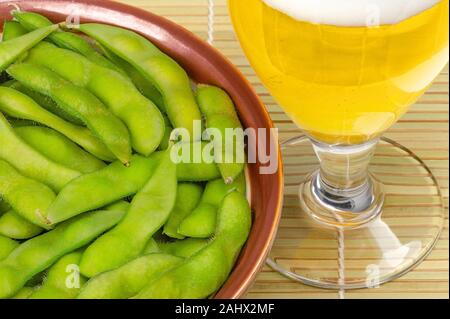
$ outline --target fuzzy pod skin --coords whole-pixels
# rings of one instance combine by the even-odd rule
[[[0,158],[10,163],[25,176],[32,178],[45,184],[57,191],[63,188],[66,184],[80,175],[80,173],[65,167],[46,158],[23,141],[15,132],[1,112],[0,113],[0,146]],[[0,94],[0,101],[2,98],[2,94]]]
[[[49,223],[54,224],[58,223],[85,212],[100,208],[137,193],[145,184],[153,174],[158,163],[160,154],[155,152],[151,157],[147,158],[135,155],[128,167],[117,161],[98,171],[84,175],[74,180],[61,190],[53,204],[49,207],[47,217]]]
[[[218,164],[222,177],[227,184],[231,183],[243,172],[245,165],[245,150],[242,126],[235,109],[233,102],[227,93],[221,89],[217,87],[205,85],[199,85],[197,91],[197,100],[200,108],[206,119],[206,125],[208,129],[217,129],[221,134],[222,139],[214,139],[214,142],[218,144],[217,147],[223,151],[219,154],[216,154],[216,158],[220,155]],[[227,137],[227,130],[232,129],[239,133],[236,137],[231,139]]]
[[[2,41],[8,41],[16,38],[26,34],[28,32],[19,22],[15,21],[5,21],[3,26]]]
[[[228,195],[224,199],[219,210],[218,225],[216,231],[215,238],[206,246],[189,258],[186,259],[182,264],[167,271],[158,278],[150,283],[138,294],[133,298],[140,299],[198,299],[207,298],[219,289],[228,277],[239,253],[246,241],[249,235],[251,227],[251,213],[249,205],[244,195],[237,192],[233,192]]]
[[[27,299],[31,296],[34,291],[35,288],[33,287],[24,287],[18,291],[17,294],[10,298],[11,299],[18,299],[20,300]]]
[[[158,243],[159,250],[164,253],[170,254],[179,257],[188,258],[194,255],[209,244],[211,240],[209,239],[203,239],[189,238],[182,240],[178,240],[171,242],[162,242]]]
[[[1,261],[9,256],[11,252],[19,246],[19,243],[16,241],[7,237],[1,236],[0,234],[0,261]]]
[[[46,185],[34,180],[21,175],[15,168],[5,161],[0,160],[0,196],[20,215],[32,223],[38,226],[49,229],[50,228],[45,222],[45,218],[47,210],[56,197],[55,193]]]
[[[32,90],[26,87],[19,82],[14,80],[11,80],[3,85],[20,92],[28,96],[40,106],[50,112],[64,120],[69,122],[75,125],[82,126],[84,125],[82,121],[66,112],[61,108],[49,97]]]
[[[35,64],[49,68],[60,76],[76,85],[89,90],[110,109],[112,113],[122,120],[129,130],[133,149],[143,155],[148,156],[158,148],[164,135],[165,127],[163,116],[157,107],[148,99],[142,95],[129,78],[113,70],[95,64],[84,57],[72,51],[59,48],[49,43],[41,43],[29,52],[26,61]],[[49,55],[53,59],[48,59]]]
[[[13,239],[22,240],[28,239],[37,236],[45,230],[41,227],[37,226],[21,216],[13,210],[11,210],[0,216],[0,235],[2,235]]]
[[[164,226],[163,231],[167,236],[174,238],[180,239],[184,239],[183,235],[178,234],[178,227],[185,217],[189,215],[198,204],[201,198],[203,192],[203,188],[201,185],[193,183],[179,183],[177,189],[177,195],[175,205],[171,213],[169,218]]]
[[[101,234],[115,225],[123,218],[126,212],[116,211],[99,211],[86,214],[80,217],[60,225],[53,230],[29,240],[17,247],[7,258],[0,262],[0,298],[6,298],[14,296],[32,277],[46,269],[63,256],[86,245]]]
[[[93,135],[90,130],[85,127],[79,126],[66,121],[42,107],[35,101],[24,93],[17,90],[12,87],[0,87],[0,111],[13,118],[40,123],[61,133],[86,150],[98,158],[107,161],[115,161],[114,155],[98,138]],[[26,126],[31,125],[30,123],[25,123]]]
[[[78,266],[82,255],[82,251],[75,251],[77,252],[70,253],[62,257],[53,265],[49,269],[41,285],[34,290],[28,297],[28,299],[74,299],[79,293],[82,287],[86,282],[86,278],[80,275]]]
[[[62,108],[67,112],[83,121],[96,137],[98,137],[119,160],[126,164],[129,163],[131,156],[131,144],[128,130],[120,119],[113,115],[101,101],[86,89],[74,85],[64,79],[49,69],[44,67],[28,63],[21,63],[10,66],[7,70],[8,74],[28,88],[50,97]]]
[[[79,147],[69,139],[56,131],[49,128],[37,126],[25,126],[23,127],[15,128],[15,132],[28,144],[43,155],[55,162],[69,168],[82,173],[90,173],[104,168],[106,164],[92,155],[85,151]]]
[[[153,44],[145,38],[135,32],[121,28],[113,26],[101,24],[90,23],[80,25],[80,31],[90,36],[116,55],[128,62],[134,67],[149,81],[158,89],[163,98],[165,108],[172,124],[176,128],[184,128],[188,130],[191,135],[192,140],[200,140],[200,136],[193,136],[194,132],[194,121],[201,121],[201,114],[192,91],[189,77],[184,69],[170,57],[162,52]]]
[[[52,33],[48,39],[58,46],[81,54],[93,62],[99,65],[104,66],[125,74],[122,70],[97,51],[88,41],[79,35],[74,33],[60,31]],[[52,22],[44,16],[33,12],[19,11],[16,10],[11,13],[14,17],[26,30],[31,31],[44,27],[52,25]]]
[[[138,293],[148,283],[155,279],[163,273],[182,262],[183,258],[165,254],[151,254],[137,258],[118,268],[98,275],[91,279],[83,288],[77,298],[80,299],[127,299]]]
[[[114,64],[118,65],[121,69],[125,71],[136,87],[142,94],[155,103],[162,113],[166,114],[166,109],[164,105],[163,97],[155,86],[149,81],[134,67],[129,63],[116,55],[106,48],[102,46],[102,48],[106,55]]]
[[[227,184],[221,179],[210,181],[206,186],[199,204],[180,224],[177,231],[180,234],[187,237],[200,238],[209,238],[214,234],[217,224],[217,212],[225,196],[232,191],[237,191],[242,194],[246,194],[246,184],[245,177],[242,173],[232,184]]]
[[[38,43],[44,39],[50,34],[55,31],[59,27],[56,25],[52,25],[47,27],[38,29],[32,32],[23,35],[8,41],[0,42],[0,72],[4,71],[7,67],[13,63],[20,57],[30,49]]]
[[[217,165],[214,162],[212,151],[209,147],[209,144],[205,142],[195,142],[191,143],[185,143],[175,144],[172,148],[172,152],[175,152],[179,157],[184,159],[186,154],[186,161],[177,162],[177,177],[179,182],[205,182],[220,178],[220,172]],[[200,153],[206,155],[201,157],[199,162],[194,161],[194,154],[198,154]],[[185,152],[190,152],[188,157]]]
[[[157,242],[154,238],[151,238],[146,245],[146,246],[143,251],[143,255],[151,254],[156,253],[157,253],[161,252],[159,246]]]
[[[175,204],[177,187],[176,172],[176,165],[170,159],[170,150],[163,153],[159,162],[152,176],[145,185],[136,195],[133,199],[130,207],[125,218],[113,229],[99,238],[88,248],[84,254],[80,265],[81,273],[89,278],[121,266],[137,257],[142,253],[151,237],[165,224]]]

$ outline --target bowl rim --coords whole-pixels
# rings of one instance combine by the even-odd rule
[[[246,91],[252,104],[256,104],[268,128],[275,128],[269,113],[249,82],[238,68],[216,48],[182,26],[164,17],[134,6],[109,0],[0,0],[0,11],[5,11],[5,6],[11,10],[15,4],[20,7],[24,4],[27,10],[32,9],[45,14],[50,13],[57,15],[68,14],[61,11],[61,6],[48,7],[49,2],[56,4],[69,4],[73,6],[92,6],[130,15],[151,24],[160,26],[164,32],[176,31],[178,39],[185,38],[182,42],[197,46],[197,51],[205,50],[210,57],[204,61],[225,72],[230,72],[240,82],[241,90]],[[263,266],[275,239],[281,216],[283,202],[284,182],[281,149],[277,135],[275,137],[278,159],[278,168],[274,178],[276,193],[272,205],[274,209],[268,213],[272,222],[263,224],[264,228],[260,231],[265,235],[264,242],[258,241],[259,251],[251,266],[247,266],[246,274],[236,274],[236,269],[240,265],[242,258],[242,253],[239,261],[225,283],[213,297],[219,299],[233,299],[240,298],[249,288]],[[136,29],[121,24],[109,21],[102,23],[113,24],[130,29],[148,38],[149,36]],[[234,278],[237,282],[233,287],[226,285]],[[99,19],[91,19],[92,13],[88,20],[103,22]],[[156,44],[164,51],[170,49]],[[232,95],[228,90],[224,88],[235,100],[236,96]],[[248,250],[248,241],[243,249]],[[176,60],[182,56],[171,56]],[[253,223],[251,233],[253,233],[255,225]],[[235,102],[240,110],[241,104]],[[221,85],[217,83],[209,83],[207,84]]]

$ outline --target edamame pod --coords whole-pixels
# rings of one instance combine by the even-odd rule
[[[163,254],[151,254],[136,259],[118,268],[101,274],[91,279],[83,288],[77,298],[80,299],[126,299],[131,297],[138,293],[148,283],[155,279],[164,272],[181,263],[183,259],[175,256]]]
[[[43,232],[44,229],[32,223],[26,219],[22,217],[13,210],[10,210],[2,215],[0,218],[0,235],[2,235],[14,239],[22,240],[31,238],[36,236]]]
[[[42,43],[30,51],[26,61],[49,68],[60,76],[76,85],[87,89],[103,102],[112,112],[125,123],[130,133],[132,145],[134,150],[143,155],[147,156],[154,152],[160,144],[164,135],[165,126],[163,117],[161,113],[155,105],[138,91],[129,78],[113,70],[99,66],[80,55],[71,51],[59,48],[49,43]],[[53,57],[48,60],[48,56]]]
[[[14,80],[13,80],[3,85],[18,91],[28,96],[36,102],[40,106],[64,120],[76,125],[84,125],[82,121],[66,112],[61,108],[49,97],[32,90],[26,87],[19,82]]]
[[[127,129],[123,123],[108,110],[104,104],[88,91],[84,88],[78,87],[65,80],[52,71],[44,67],[27,63],[22,63],[13,65],[7,69],[7,73],[27,87],[50,97],[62,108],[67,112],[77,117],[84,122],[89,129],[99,138],[118,159],[124,163],[129,163],[131,156],[131,152],[130,137]]]
[[[205,247],[212,241],[208,239],[187,238],[189,239],[173,241],[175,242],[168,242],[158,243],[158,246],[161,252],[173,255],[179,257],[188,258],[192,256]]]
[[[69,169],[48,159],[32,148],[17,136],[14,130],[9,124],[0,111],[0,146],[0,159],[3,159],[10,163],[24,175],[41,182],[51,187],[52,189],[57,191],[63,188],[67,183],[80,175],[79,172]],[[4,97],[0,94],[0,100]]]
[[[82,276],[79,273],[78,265],[82,255],[82,252],[78,251],[66,255],[57,261],[54,265],[50,267],[47,274],[44,278],[42,285],[35,289],[32,294],[29,295],[28,299],[74,299],[79,294],[81,287],[88,281]]]
[[[4,112],[8,115],[17,118],[37,122],[49,127],[61,133],[76,143],[95,156],[103,160],[111,161],[114,160],[114,156],[102,142],[90,132],[87,128],[74,125],[71,123],[65,121],[41,107],[36,102],[26,95],[19,92],[13,89],[5,87],[0,87],[0,111]]]
[[[170,139],[173,128],[171,124],[169,119],[168,119],[167,115],[163,114],[164,121],[165,127],[165,132],[160,145],[159,144],[158,150],[163,151],[168,149],[170,145]]]
[[[133,156],[132,160],[128,168],[119,162],[115,162],[101,170],[81,176],[70,183],[58,194],[56,199],[49,208],[47,216],[50,224],[55,224],[61,222],[79,214],[106,206],[126,197],[134,195],[142,188],[152,175],[158,162],[159,153],[155,153],[151,157],[147,158],[139,156]]]
[[[213,235],[217,224],[217,212],[225,196],[232,191],[237,191],[243,194],[246,192],[246,187],[245,178],[242,173],[232,184],[225,184],[223,180],[219,179],[209,182],[206,187],[199,204],[180,224],[177,230],[179,234],[189,237],[198,238],[208,238]]]
[[[113,26],[101,24],[81,24],[80,31],[92,37],[109,50],[132,65],[148,80],[155,85],[163,97],[165,107],[168,115],[172,123],[175,128],[184,128],[189,131],[193,140],[200,140],[201,136],[193,136],[194,121],[201,121],[201,114],[196,102],[192,91],[189,77],[183,68],[170,57],[162,52],[153,44],[150,41],[134,32]]]
[[[89,173],[94,172],[105,167],[105,163],[96,158],[83,150],[70,140],[63,135],[49,128],[36,126],[23,126],[25,127],[14,128],[19,137],[36,150],[51,160],[64,166],[82,173]]]
[[[47,27],[39,29],[11,40],[2,42],[0,44],[0,72],[1,72],[14,62],[23,54],[42,40],[57,29],[59,27],[56,25],[52,25]]]
[[[197,92],[197,99],[201,110],[206,119],[206,126],[210,129],[217,129],[221,134],[222,139],[213,139],[216,146],[216,151],[220,149],[221,153],[215,155],[222,177],[226,183],[231,183],[243,172],[245,165],[245,153],[244,138],[242,126],[236,113],[233,102],[226,92],[219,88],[213,86],[199,85]],[[236,135],[227,134],[227,131],[231,132],[235,129]]]
[[[146,184],[133,199],[130,207],[125,218],[113,229],[98,239],[87,249],[82,258],[80,266],[81,273],[90,278],[100,273],[114,269],[121,266],[139,256],[144,250],[146,245],[155,232],[162,227],[167,220],[174,206],[175,202],[177,186],[176,173],[176,166],[170,159],[170,150],[164,152],[153,175]]]
[[[154,238],[151,238],[146,245],[145,249],[144,247],[143,255],[157,253],[161,252],[160,251],[158,244]]]
[[[77,34],[66,32],[59,30],[48,37],[54,43],[60,47],[80,53],[96,64],[104,66],[126,74],[121,69],[112,63],[91,46],[87,41]],[[52,22],[44,16],[33,12],[17,11],[13,11],[12,14],[24,28],[30,31],[47,26],[52,25]]]
[[[55,193],[47,186],[43,184],[22,175],[8,163],[0,159],[0,196],[20,215],[34,224],[44,228],[49,228],[47,224],[44,221],[47,209],[56,197]]]
[[[191,257],[187,259],[180,265],[175,267],[161,275],[159,278],[151,282],[138,294],[133,298],[144,299],[160,299],[164,298],[175,299],[191,299],[206,298],[218,290],[225,281],[229,274],[243,245],[244,245],[250,232],[251,224],[251,214],[249,205],[244,195],[237,192],[233,192],[226,196],[221,205],[218,216],[218,225],[214,240],[198,252]]]
[[[134,84],[141,93],[149,99],[154,102],[161,111],[161,112],[166,113],[163,98],[157,88],[149,81],[135,68],[131,64],[124,60],[119,57],[106,48],[102,47],[104,51],[108,58],[125,71]]]
[[[3,26],[3,30],[2,41],[6,41],[22,36],[29,32],[21,25],[21,24],[16,21],[5,21]]]
[[[18,291],[17,294],[10,298],[11,299],[28,299],[31,294],[33,293],[35,288],[31,287],[24,287]]]
[[[19,243],[14,240],[0,235],[0,261],[8,257],[12,251],[18,247],[19,245]]]
[[[183,235],[177,234],[178,227],[185,217],[192,213],[198,204],[201,198],[203,192],[203,188],[201,185],[193,183],[178,183],[175,205],[171,213],[169,218],[164,226],[164,234],[170,237],[180,239],[184,239]]]
[[[46,269],[61,257],[86,245],[98,236],[118,223],[123,217],[126,212],[116,211],[99,211],[97,212],[89,213],[60,225],[53,230],[42,235],[36,237],[25,242],[15,249],[7,258],[0,262],[0,298],[4,298],[11,297],[21,289],[30,278]]]
[[[220,177],[220,172],[217,165],[214,162],[214,156],[211,152],[207,152],[208,143],[204,142],[195,142],[193,143],[179,143],[175,144],[172,150],[182,161],[177,164],[177,177],[180,182],[202,182],[216,179]],[[198,161],[194,160],[194,154],[204,154],[206,157],[199,156]],[[185,152],[189,152],[189,156],[185,156]]]

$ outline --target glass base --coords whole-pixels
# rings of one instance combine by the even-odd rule
[[[310,141],[306,136],[300,136],[287,141],[282,145],[285,168],[285,197],[283,214],[278,235],[268,261],[268,265],[288,278],[313,286],[330,289],[348,289],[375,288],[404,274],[419,264],[432,250],[440,236],[444,223],[444,205],[439,186],[431,171],[414,153],[393,141],[383,138],[378,145],[370,167],[371,176],[370,183],[374,197],[358,209],[345,209],[335,210],[330,208],[320,195],[322,192],[315,185],[319,163]]]

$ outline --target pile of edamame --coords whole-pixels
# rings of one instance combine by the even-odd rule
[[[246,185],[243,162],[225,162],[216,160],[228,155],[229,149],[212,155],[212,160],[176,163],[171,156],[177,136],[171,138],[171,130],[182,128],[194,135],[194,121],[201,121],[203,127],[225,133],[226,129],[242,128],[231,98],[221,88],[205,85],[195,85],[181,66],[147,39],[132,31],[109,25],[94,23],[82,24],[76,33],[34,12],[12,11],[13,20],[4,22],[0,56],[0,298],[70,299],[189,298],[208,298],[218,291],[229,276],[251,229],[251,212],[246,196]],[[187,149],[207,149],[210,145],[199,136],[192,136]],[[245,158],[243,142],[236,142],[233,158]],[[209,142],[214,145],[228,143],[224,138],[216,138]]]

